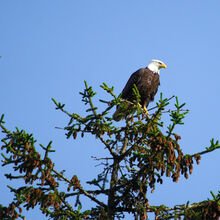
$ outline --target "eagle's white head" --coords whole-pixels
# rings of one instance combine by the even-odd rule
[[[159,60],[155,60],[155,59],[151,61],[148,65],[148,69],[149,69],[153,72],[159,74],[160,73],[160,69],[163,68],[165,68],[166,70],[167,66],[161,61]]]

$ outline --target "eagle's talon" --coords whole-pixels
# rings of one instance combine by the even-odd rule
[[[150,116],[148,111],[146,107],[144,106],[143,110],[144,108],[144,113],[149,117]]]

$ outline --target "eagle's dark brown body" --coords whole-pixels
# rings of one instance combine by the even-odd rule
[[[122,94],[121,98],[125,99],[132,102],[133,101],[136,99],[133,93],[133,89],[134,85],[135,84],[139,92],[141,97],[141,102],[139,103],[143,106],[141,107],[147,107],[149,104],[149,102],[153,101],[159,85],[160,85],[159,74],[153,72],[147,68],[141,68],[132,74],[124,88],[122,92]]]
[[[154,97],[158,89],[159,84],[160,86],[159,74],[157,73],[152,72],[150,69],[146,68],[141,68],[132,74],[129,79],[122,92],[121,98],[127,100],[131,102],[135,102],[136,98],[133,92],[134,84],[135,84],[140,94],[141,98],[140,105],[141,103],[142,108],[147,108],[150,102],[154,100]],[[119,105],[113,115],[113,119],[117,121],[118,121],[125,117],[127,113],[126,114],[126,110],[123,110],[120,105]]]

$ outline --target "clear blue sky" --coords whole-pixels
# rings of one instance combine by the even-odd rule
[[[76,173],[83,183],[97,173],[94,162],[89,156],[100,156],[105,154],[102,144],[97,144],[97,139],[88,137],[78,141],[66,140],[63,132],[54,128],[56,126],[66,126],[67,118],[59,112],[55,111],[51,97],[66,104],[67,109],[71,112],[81,113],[85,110],[78,92],[83,90],[85,79],[98,93],[99,98],[103,96],[99,85],[105,82],[110,86],[114,85],[116,94],[120,93],[131,73],[141,67],[145,67],[152,58],[160,59],[166,63],[169,68],[161,71],[161,85],[159,89],[166,97],[177,95],[180,101],[187,103],[186,107],[191,110],[185,121],[185,125],[177,129],[182,138],[181,143],[184,153],[190,153],[199,152],[209,145],[209,140],[213,137],[218,139],[220,119],[219,113],[220,105],[219,89],[220,75],[220,0],[208,1],[204,0],[186,1],[145,1],[117,0],[107,1],[98,0],[62,1],[34,1],[22,0],[18,1],[2,0],[0,4],[0,68],[1,89],[0,98],[0,113],[4,113],[8,128],[13,129],[17,126],[33,134],[39,143],[46,145],[51,139],[56,153],[52,156],[58,170],[66,169],[68,178]],[[182,177],[178,183],[174,183],[170,180],[166,180],[164,184],[157,187],[155,192],[150,196],[152,204],[157,205],[161,204],[170,205],[200,201],[211,197],[209,191],[213,190],[216,194],[219,189],[220,176],[219,171],[219,162],[220,152],[217,151],[203,157],[199,166],[195,165],[193,173],[187,181]],[[10,199],[8,189],[1,187],[0,198],[0,203],[7,203]],[[35,211],[27,213],[27,219],[39,219],[40,213]],[[5,168],[0,169],[0,181],[2,185],[10,184],[3,175]]]

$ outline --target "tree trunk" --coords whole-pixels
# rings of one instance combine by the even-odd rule
[[[109,220],[113,220],[115,215],[115,194],[116,196],[115,188],[118,178],[119,161],[117,158],[114,158],[113,168],[111,178],[109,194],[108,199],[108,218]]]

